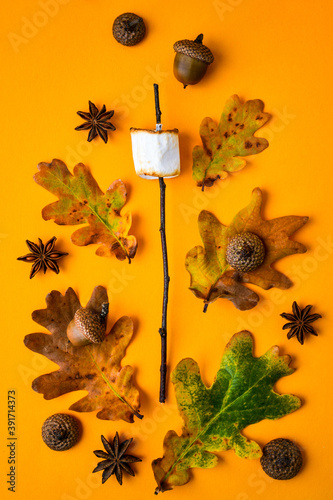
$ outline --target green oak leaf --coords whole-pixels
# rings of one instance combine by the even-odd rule
[[[260,99],[250,100],[242,103],[237,95],[233,95],[226,102],[219,124],[210,118],[204,118],[200,126],[200,134],[203,146],[195,146],[193,150],[193,178],[199,186],[212,186],[217,179],[223,179],[227,177],[228,173],[237,171],[243,168],[246,163],[241,157],[257,154],[268,147],[268,140],[257,137],[253,134],[266,123],[271,116],[267,113],[263,112],[264,104]]]
[[[265,419],[274,420],[282,417],[298,409],[302,405],[299,398],[289,394],[278,394],[274,389],[274,384],[282,377],[292,374],[295,370],[289,367],[291,360],[290,356],[279,356],[279,348],[275,345],[259,358],[253,357],[253,338],[250,332],[242,331],[233,336],[225,349],[219,371],[211,387],[206,387],[201,378],[199,367],[193,359],[183,359],[174,370],[171,379],[174,385],[179,412],[183,420],[183,428],[180,436],[174,431],[169,431],[164,438],[164,457],[153,461],[152,465],[157,485],[156,493],[166,491],[185,484],[190,480],[190,468],[209,468],[217,466],[218,457],[213,453],[233,449],[239,457],[255,459],[261,456],[261,448],[255,441],[247,439],[241,432],[245,427]]]
[[[198,219],[199,232],[204,246],[196,246],[189,251],[186,256],[185,265],[191,277],[190,290],[207,304],[213,302],[219,298],[225,298],[233,302],[236,307],[241,310],[247,310],[255,307],[259,300],[259,296],[253,291],[245,287],[242,283],[251,283],[266,290],[275,287],[282,289],[288,289],[292,284],[291,280],[286,276],[272,267],[277,260],[289,255],[306,252],[306,247],[301,243],[291,240],[290,236],[308,221],[308,217],[298,216],[286,216],[264,221],[261,214],[263,201],[262,191],[258,188],[254,188],[251,200],[247,206],[237,213],[229,226],[225,226],[211,212],[204,210],[200,212]],[[236,235],[245,232],[250,232],[258,236],[263,242],[265,249],[265,257],[263,263],[256,269],[246,272],[235,271],[228,264],[226,260],[226,250],[230,239]]]
[[[76,165],[72,174],[61,160],[54,159],[51,163],[40,163],[38,167],[39,171],[34,176],[34,181],[59,198],[59,200],[46,206],[42,211],[43,220],[53,219],[56,224],[63,225],[69,225],[88,224],[73,233],[72,242],[80,247],[90,244],[101,244],[95,254],[102,256],[110,256],[114,254],[119,261],[126,259],[130,262],[136,252],[137,246],[136,237],[128,235],[132,220],[129,212],[124,215],[120,215],[120,210],[124,207],[127,197],[126,189],[124,183],[119,179],[113,182],[104,194],[93,177],[89,168],[81,163]]]

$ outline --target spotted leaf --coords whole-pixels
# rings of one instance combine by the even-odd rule
[[[243,168],[246,163],[241,157],[258,154],[268,147],[268,143],[266,139],[254,136],[254,133],[268,121],[270,114],[263,112],[264,104],[260,99],[250,100],[242,103],[237,95],[232,95],[226,103],[219,124],[210,118],[204,118],[200,126],[200,134],[202,141],[202,146],[195,146],[193,150],[193,177],[198,186],[212,186],[216,180],[226,178],[230,172],[234,172]]]

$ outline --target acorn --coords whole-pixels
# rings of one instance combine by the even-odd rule
[[[121,44],[127,46],[132,46],[137,44],[144,38],[146,30],[144,22],[142,18],[137,15],[133,13],[125,13],[118,16],[114,21],[112,30],[114,38]]]
[[[301,452],[298,446],[291,440],[283,438],[279,438],[271,441],[264,446],[263,450],[263,454],[260,460],[261,465],[265,473],[272,478],[280,480],[286,480],[295,477],[301,469],[303,461]]]
[[[74,346],[83,346],[91,343],[96,344],[102,343],[105,337],[106,329],[106,317],[108,313],[109,304],[105,302],[102,306],[102,310],[100,314],[88,308],[79,308],[75,313],[74,317],[67,327],[67,337]]]
[[[80,437],[81,431],[79,421],[74,417],[68,414],[57,413],[46,419],[42,427],[42,438],[45,444],[54,451],[64,451],[69,449],[77,443]]]
[[[176,42],[173,47],[176,52],[173,69],[176,79],[183,83],[185,89],[187,85],[193,85],[198,83],[202,79],[206,72],[209,65],[214,61],[214,57],[209,48],[202,44],[203,34],[200,34],[194,41],[185,39]]]
[[[231,265],[236,271],[243,272],[247,272],[252,271],[259,267],[263,263],[265,256],[265,249],[262,240],[256,235],[250,232],[243,232],[235,235],[229,242],[226,251],[226,259],[229,265]]]

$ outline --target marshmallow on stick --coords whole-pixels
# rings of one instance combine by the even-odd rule
[[[160,195],[160,232],[162,248],[163,262],[164,287],[163,292],[162,325],[159,331],[161,339],[160,391],[159,400],[162,404],[166,401],[167,360],[167,313],[169,282],[167,250],[165,226],[165,193],[166,185],[163,178],[171,178],[180,175],[180,162],[178,133],[177,129],[162,131],[161,118],[161,111],[159,105],[158,85],[154,84],[156,122],[156,130],[131,128],[132,152],[136,174],[145,179],[159,179]]]
[[[156,179],[160,177],[170,178],[178,176],[180,172],[179,142],[177,129],[163,131],[161,130],[155,130],[131,128],[130,130],[132,143],[132,151],[135,169],[136,173],[141,177],[147,179]]]

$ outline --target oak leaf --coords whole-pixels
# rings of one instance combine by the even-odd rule
[[[202,120],[200,127],[200,134],[203,146],[195,146],[193,150],[193,178],[199,186],[212,186],[217,179],[223,179],[227,177],[228,173],[237,171],[243,168],[247,162],[239,157],[258,154],[269,146],[267,139],[255,137],[254,133],[268,121],[270,115],[264,112],[264,103],[258,99],[250,100],[242,103],[237,95],[232,95],[226,102],[219,124],[212,119],[207,117]]]
[[[190,469],[197,467],[204,468],[211,468],[216,466],[218,462],[217,452],[233,449],[239,457],[252,459],[259,458],[262,453],[260,447],[255,441],[247,439],[241,432],[245,427],[265,419],[274,420],[282,417],[298,409],[301,405],[300,399],[290,394],[279,395],[273,388],[275,383],[281,378],[294,372],[289,366],[291,360],[290,356],[279,356],[279,348],[275,345],[259,358],[253,357],[253,339],[250,332],[244,330],[234,335],[226,347],[218,373],[211,387],[207,387],[202,381],[198,364],[192,358],[182,359],[173,372],[171,379],[174,385],[179,412],[183,420],[183,428],[180,436],[174,431],[169,431],[164,438],[164,456],[154,461],[152,465],[157,485],[156,494],[185,484],[190,480]]]
[[[61,160],[54,159],[50,164],[43,162],[38,165],[39,172],[34,175],[35,182],[59,198],[59,200],[44,207],[42,213],[44,220],[53,219],[56,224],[63,225],[89,224],[74,232],[71,239],[73,243],[79,246],[84,246],[90,244],[101,244],[95,253],[100,256],[110,256],[114,254],[118,260],[128,259],[130,263],[136,252],[137,246],[136,237],[128,235],[132,222],[131,215],[128,211],[124,216],[119,213],[126,203],[127,195],[124,183],[119,179],[113,182],[104,194],[93,177],[89,168],[81,163],[76,165],[72,174]]]
[[[245,287],[242,283],[249,283],[259,286],[265,290],[275,287],[282,289],[287,289],[293,284],[287,276],[271,267],[274,262],[288,255],[306,252],[306,248],[303,244],[290,240],[290,236],[307,222],[308,217],[296,216],[286,216],[264,221],[261,215],[262,200],[262,193],[259,188],[255,188],[252,193],[252,198],[250,204],[236,215],[229,226],[223,225],[211,212],[204,210],[200,212],[198,219],[199,230],[204,246],[196,246],[187,253],[185,265],[191,276],[190,290],[199,298],[203,299],[207,305],[219,298],[226,298],[233,302],[238,309],[245,310],[253,308],[259,302],[259,296],[253,291]],[[258,236],[262,241],[265,247],[265,257],[263,263],[255,270],[246,272],[242,272],[231,269],[226,260],[226,250],[230,239],[235,235],[244,232],[250,232]]]
[[[143,417],[137,412],[140,406],[139,393],[133,382],[133,367],[120,365],[133,334],[133,322],[127,315],[119,319],[101,344],[94,344],[78,347],[74,347],[67,338],[67,326],[73,318],[75,313],[81,306],[77,296],[72,288],[68,288],[64,296],[59,292],[54,290],[46,296],[47,309],[33,311],[32,316],[33,320],[50,331],[51,335],[43,333],[33,333],[26,336],[24,340],[25,345],[34,352],[41,354],[58,365],[60,370],[41,375],[32,382],[32,388],[37,392],[43,394],[45,399],[49,400],[73,391],[85,390],[89,393],[68,409],[79,412],[87,412],[98,410],[97,417],[101,419],[112,420],[124,420],[128,422],[133,422],[133,416]],[[103,286],[98,286],[94,290],[86,308],[100,314],[102,310],[102,305],[108,302],[106,290]]]

